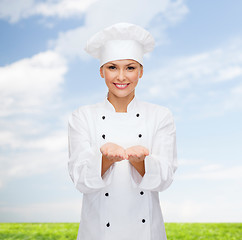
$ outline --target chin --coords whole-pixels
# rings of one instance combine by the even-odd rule
[[[124,98],[129,97],[134,94],[128,93],[125,94],[125,93],[122,94],[114,94],[115,96],[119,98]]]

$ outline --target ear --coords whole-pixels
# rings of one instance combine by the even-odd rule
[[[103,70],[103,66],[101,66],[100,69],[100,75],[103,79],[104,77]]]
[[[139,77],[140,79],[143,75],[143,66],[140,67],[140,72]]]

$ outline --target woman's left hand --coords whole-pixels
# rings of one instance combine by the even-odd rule
[[[144,176],[145,172],[145,166],[144,161],[145,157],[149,155],[149,150],[146,148],[140,145],[136,145],[138,146],[133,146],[125,150],[126,152],[126,158],[133,166],[139,173],[142,177]]]
[[[136,145],[138,146],[133,146],[129,148],[126,149],[126,159],[127,159],[131,162],[139,162],[144,161],[145,157],[149,155],[149,150],[146,148],[140,145]]]

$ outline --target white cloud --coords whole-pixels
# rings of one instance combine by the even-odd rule
[[[220,69],[218,73],[218,77],[217,81],[224,81],[228,80],[233,79],[242,75],[242,68],[238,62],[238,65],[236,66],[229,66],[225,69]]]
[[[82,17],[84,12],[88,9],[88,7],[98,0],[61,0],[57,1],[51,0],[42,1],[42,2],[35,0],[0,0],[0,18],[7,19],[9,22],[14,23],[21,20],[21,19],[28,18],[32,16],[39,15],[45,17],[52,17],[67,18],[75,16],[76,17]]]
[[[157,42],[162,42],[165,37],[164,29],[171,24],[174,24],[182,20],[187,13],[188,9],[182,0],[173,1],[167,0],[162,1],[156,0],[151,3],[147,0],[141,2],[137,0],[130,1],[128,0],[117,0],[113,1],[109,0],[102,0],[95,3],[88,9],[85,15],[85,25],[81,27],[60,34],[58,40],[50,41],[50,45],[55,48],[56,51],[66,56],[73,57],[78,56],[85,60],[87,57],[83,50],[87,39],[93,34],[107,26],[119,22],[130,22],[145,27],[151,31],[157,40]]]
[[[32,203],[27,205],[7,206],[3,202],[0,209],[1,217],[1,221],[6,222],[64,222],[79,222],[81,210],[82,203],[80,198],[80,200],[71,200],[61,201],[42,203]]]
[[[179,173],[178,171],[177,179],[182,180],[193,180],[197,179],[202,180],[241,180],[242,178],[242,167],[241,165],[235,166],[225,166],[218,164],[206,164],[208,165],[202,164],[204,165],[195,165],[196,167],[189,168],[189,172],[185,171],[188,169],[183,168]]]
[[[195,165],[199,165],[205,162],[203,160],[195,159],[196,160],[192,159],[193,160],[189,159],[179,159],[179,164],[178,162],[179,166],[186,166],[190,165],[188,166]]]
[[[225,110],[241,110],[242,108],[242,86],[241,84],[233,88],[229,91],[229,95],[228,96],[226,100],[225,98],[224,106]]]
[[[203,200],[199,199],[196,201],[189,199],[189,196],[187,196],[187,200],[183,200],[175,201],[177,200],[165,201],[161,201],[161,209],[163,210],[164,220],[167,222],[241,222],[241,211],[237,211],[240,209],[240,202],[235,200],[234,204],[231,204],[231,200],[225,196],[221,196],[211,195],[207,197],[207,200]]]
[[[29,141],[30,142],[26,141],[26,143],[28,147],[28,149],[38,149],[47,152],[59,152],[67,150],[68,144],[67,130],[65,131],[60,131],[51,133],[48,135],[38,139]],[[24,146],[21,147],[24,148]]]
[[[67,68],[66,60],[53,51],[47,51],[36,55],[31,58],[23,59],[9,65],[0,68],[0,99],[1,111],[0,146],[2,151],[0,161],[1,168],[0,171],[0,186],[3,186],[10,179],[44,173],[66,165],[68,156],[67,151],[67,134],[66,130],[57,130],[63,125],[58,123],[58,113],[52,121],[55,121],[55,127],[50,123],[46,123],[46,114],[51,115],[55,107],[51,106],[56,104],[61,88]]]
[[[61,151],[54,151],[52,148],[51,151],[37,150],[22,151],[19,153],[14,152],[14,150],[8,154],[3,154],[0,158],[0,163],[1,167],[0,172],[0,181],[2,188],[11,178],[11,180],[19,178],[32,176],[41,174],[46,173],[50,173],[54,171],[59,170],[59,172],[63,172],[67,173],[67,168],[68,152],[63,150]]]
[[[74,16],[82,16],[82,15],[88,8],[90,5],[99,0],[67,0],[53,1],[49,0],[43,3],[36,4],[35,8],[32,13],[34,16],[34,14],[38,14],[49,17],[50,16],[56,16],[62,18],[66,18]]]
[[[202,167],[201,166],[201,171],[204,172],[220,170],[223,168],[222,165],[218,164],[208,164],[210,165],[206,165]]]
[[[66,165],[68,157],[67,150],[67,135],[66,128],[63,130],[64,119],[59,119],[60,112],[52,110],[57,110],[61,90],[62,85],[64,82],[64,76],[68,69],[66,60],[60,55],[53,51],[47,51],[35,55],[30,58],[22,59],[11,64],[0,68],[0,113],[1,117],[0,140],[1,154],[0,163],[1,167],[0,172],[0,187],[2,187],[11,179],[45,173],[60,167],[66,170]],[[62,110],[61,118],[64,115]],[[52,120],[55,125],[53,128]],[[50,121],[45,119],[51,118]]]
[[[37,137],[30,134],[31,138],[29,139],[24,139],[23,134],[21,131],[14,132],[6,131],[0,131],[0,146],[3,148],[5,145],[5,148],[9,147],[15,150],[41,150],[45,152],[56,152],[66,150],[68,145],[67,138],[67,131],[58,131],[48,132],[50,133],[46,136],[42,137]],[[32,128],[35,126],[31,125],[29,126]]]
[[[174,58],[166,62],[163,61],[159,58],[157,59],[153,56],[156,67],[161,60],[161,67],[144,72],[142,83],[139,87],[139,96],[148,101],[154,101],[167,102],[171,103],[172,100],[176,101],[176,107],[180,113],[184,107],[188,113],[191,106],[193,116],[202,118],[225,114],[228,111],[235,110],[239,110],[242,108],[241,85],[238,81],[242,76],[242,38],[237,39],[224,44],[218,48],[210,51],[189,56]],[[194,104],[200,105],[199,111],[195,111],[199,108],[194,108]]]
[[[36,55],[31,58],[23,59],[9,65],[0,68],[0,102],[1,116],[7,116],[13,114],[24,112],[35,111],[37,112],[43,106],[47,104],[60,89],[60,85],[64,82],[64,75],[67,70],[67,66],[65,60],[58,54],[52,51],[48,51]]]
[[[162,68],[152,70],[151,72],[145,73],[145,78],[150,80],[144,81],[147,85],[147,86],[143,84],[143,88],[154,97],[161,97],[165,99],[177,96],[182,91],[185,89],[191,89],[195,85],[200,85],[202,86],[210,84],[217,84],[224,81],[231,81],[238,77],[242,77],[242,43],[240,43],[231,50],[232,46],[229,45],[222,49],[222,48],[191,56],[173,59]]]
[[[3,152],[0,158],[0,188],[10,179],[25,177],[48,172],[54,171],[58,168],[62,169],[63,173],[67,171],[68,149],[68,142],[67,129],[63,130],[55,130],[47,132],[44,136],[39,135],[29,136],[24,136],[23,132],[19,131],[0,131],[0,146]],[[29,126],[30,129],[34,128],[34,124]]]
[[[13,148],[17,147],[18,145],[19,147],[19,142],[16,138],[16,137],[13,132],[5,131],[0,131],[0,146],[2,147],[7,145]]]
[[[17,22],[19,19],[24,18],[29,15],[28,12],[30,12],[34,4],[34,0],[20,0],[22,1],[16,0],[1,0],[0,3],[0,18],[6,19],[13,23],[13,22]]]

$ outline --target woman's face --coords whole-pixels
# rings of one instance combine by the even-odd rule
[[[109,96],[112,95],[115,97],[129,97],[134,96],[134,94],[135,88],[138,83],[139,78],[141,78],[143,74],[143,68],[137,61],[133,60],[126,59],[124,60],[118,60],[109,62],[103,65],[100,69],[100,73],[101,77],[105,79],[106,84],[109,90]]]

